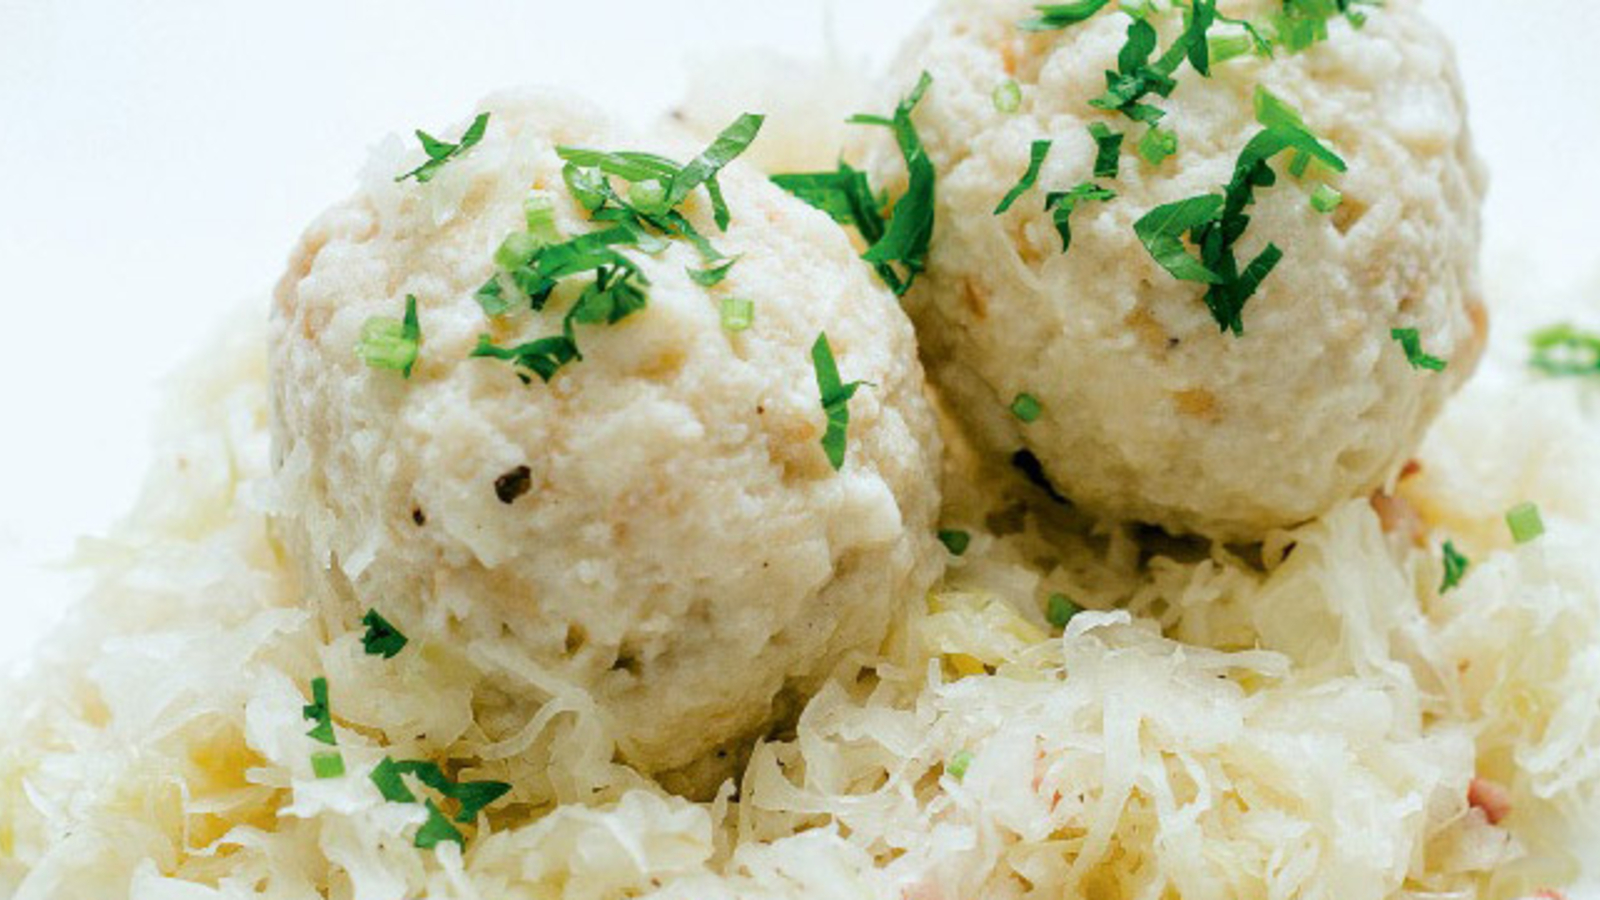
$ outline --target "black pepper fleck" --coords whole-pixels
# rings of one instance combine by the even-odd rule
[[[412,519],[415,525],[419,527],[426,525],[427,519],[426,515],[420,506],[412,509]]]
[[[531,470],[526,466],[520,466],[497,478],[494,486],[496,494],[502,503],[509,505],[528,492],[531,487]]]

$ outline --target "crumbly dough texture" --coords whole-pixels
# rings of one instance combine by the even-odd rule
[[[473,299],[502,237],[522,227],[522,201],[531,186],[551,192],[564,235],[595,230],[563,186],[556,145],[656,150],[686,161],[697,147],[654,147],[618,130],[587,105],[549,93],[493,97],[483,108],[494,113],[484,142],[425,185],[392,183],[392,174],[415,166],[415,149],[381,148],[363,190],[324,215],[305,235],[276,293],[271,338],[273,426],[282,537],[331,629],[355,629],[364,610],[375,607],[426,649],[493,642],[516,649],[503,665],[507,691],[589,694],[617,734],[624,758],[647,773],[673,770],[770,725],[788,699],[806,695],[848,655],[875,652],[903,604],[920,599],[942,570],[944,552],[935,539],[940,448],[909,321],[831,221],[737,164],[721,174],[734,224],[716,235],[704,190],[686,202],[687,215],[738,263],[719,287],[699,287],[685,272],[704,264],[682,240],[655,257],[629,250],[650,280],[648,308],[613,326],[578,326],[583,357],[547,384],[521,382],[508,362],[468,358],[481,332],[505,346],[558,332],[572,291],[560,290],[544,313],[522,312],[491,325]],[[825,329],[845,379],[871,382],[852,400],[847,465],[835,474],[818,442],[825,428],[809,348]],[[418,297],[423,338],[413,377],[366,367],[352,351],[368,316],[399,316],[408,293]],[[719,304],[727,296],[754,301],[754,327],[735,335],[720,327]],[[508,504],[497,494],[496,482],[525,466],[529,489]]]
[[[1179,134],[1179,154],[1152,168],[1134,152],[1145,126],[1091,108],[1124,42],[1128,17],[1109,11],[1061,32],[1028,36],[1015,26],[1032,11],[1027,0],[947,0],[906,44],[889,82],[903,94],[926,69],[934,82],[915,119],[938,172],[938,217],[928,274],[908,299],[930,374],[981,444],[996,454],[1032,450],[1060,491],[1091,513],[1229,540],[1249,540],[1320,515],[1341,501],[1379,487],[1408,459],[1444,402],[1473,371],[1487,335],[1476,267],[1485,174],[1472,148],[1460,81],[1449,44],[1408,0],[1372,10],[1363,30],[1333,21],[1331,39],[1301,54],[1220,62],[1208,81],[1184,64],[1163,124]],[[1279,185],[1259,191],[1238,256],[1248,262],[1271,240],[1287,254],[1244,311],[1244,338],[1221,333],[1202,301],[1204,286],[1177,281],[1154,261],[1136,237],[1133,223],[1156,206],[1203,193],[1220,193],[1246,140],[1257,131],[1252,98],[1258,83],[1288,102],[1350,163],[1347,175],[1313,171],[1303,182],[1288,175],[1288,154],[1275,161]],[[1115,202],[1083,202],[1072,218],[1073,245],[1064,256],[1044,196],[1092,179],[1096,146],[1086,128],[1098,120],[1127,135],[1118,179],[1099,181],[1121,194]],[[1041,137],[1055,140],[1037,187],[1001,217],[991,212],[1028,166],[1030,144]],[[1426,351],[1450,362],[1444,374],[1414,371],[1391,333],[1394,328],[1417,328]],[[899,189],[906,177],[895,148],[879,143],[866,152],[878,182]],[[1330,216],[1313,210],[1308,196],[1324,177],[1345,194],[1344,204]],[[1011,77],[1022,85],[1023,105],[1015,115],[996,111],[992,91]],[[1014,398],[1025,391],[1042,401],[1042,418],[1026,425],[1008,412]],[[1177,35],[1176,15],[1160,22],[1163,50]],[[1262,5],[1224,4],[1234,14],[1262,12]]]

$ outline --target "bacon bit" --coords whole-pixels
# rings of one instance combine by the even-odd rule
[[[1409,539],[1417,548],[1426,546],[1426,526],[1421,516],[1411,504],[1403,498],[1377,492],[1371,497],[1370,504],[1379,517],[1382,529],[1387,534],[1396,534]]]
[[[1468,801],[1471,806],[1481,810],[1491,825],[1497,825],[1512,813],[1512,803],[1508,792],[1505,787],[1491,780],[1476,777],[1469,786]]]
[[[1553,889],[1541,889],[1532,895],[1531,900],[1567,900],[1567,896],[1563,892]]]
[[[1419,460],[1413,459],[1407,462],[1403,467],[1399,475],[1399,480],[1404,481],[1423,473],[1423,465]]]

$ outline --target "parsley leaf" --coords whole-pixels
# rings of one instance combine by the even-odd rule
[[[1082,611],[1081,607],[1064,594],[1056,593],[1049,596],[1047,608],[1047,620],[1054,628],[1065,628],[1076,615]]]
[[[1048,193],[1046,200],[1046,210],[1053,212],[1053,220],[1057,231],[1063,242],[1063,253],[1069,252],[1072,241],[1072,233],[1070,225],[1070,218],[1079,203],[1087,201],[1108,201],[1117,198],[1116,192],[1089,182],[1085,182],[1074,187],[1068,191]]]
[[[1009,191],[996,208],[994,214],[1000,215],[1008,211],[1021,196],[1034,187],[1040,175],[1042,168],[1052,146],[1052,140],[1034,140],[1030,152],[1030,161],[1027,169],[1017,184]]]
[[[1089,131],[1097,146],[1097,154],[1094,166],[1094,178],[1117,178],[1120,170],[1120,154],[1125,137],[1122,133],[1113,132],[1105,123],[1095,122],[1089,126]]]
[[[1138,153],[1150,166],[1157,166],[1178,152],[1178,138],[1175,132],[1157,127],[1152,125],[1138,143]]]
[[[711,287],[721,283],[727,276],[729,272],[739,258],[735,257],[712,265],[704,269],[687,269],[687,274],[696,284],[706,287]]]
[[[865,174],[842,162],[836,172],[781,174],[772,177],[772,181],[781,188],[814,207],[828,214],[838,223],[855,227],[869,246],[882,239],[887,223],[880,209],[887,205],[887,200],[874,194]]]
[[[1025,31],[1046,31],[1063,29],[1086,20],[1110,4],[1111,0],[1074,0],[1074,2],[1035,5],[1035,9],[1040,13],[1039,17],[1021,22],[1018,27]]]
[[[476,821],[480,813],[510,791],[510,785],[497,781],[459,782],[452,780],[436,763],[416,760],[396,761],[386,756],[369,774],[369,778],[387,801],[403,803],[416,803],[418,798],[404,782],[403,775],[411,775],[444,797],[459,804],[459,811],[453,819],[457,823],[470,824]]]
[[[1568,324],[1561,324],[1534,333],[1530,339],[1534,352],[1530,365],[1537,370],[1551,376],[1566,377],[1600,376],[1600,334],[1586,333]]]
[[[667,191],[665,202],[667,208],[677,207],[699,184],[706,184],[713,204],[714,218],[720,230],[725,231],[730,221],[730,215],[717,182],[717,173],[744,152],[756,138],[765,120],[764,116],[747,113],[741,116],[720,134],[707,149],[675,174]]]
[[[1179,280],[1214,284],[1221,283],[1222,278],[1185,249],[1182,237],[1185,233],[1191,233],[1215,221],[1225,205],[1225,197],[1209,193],[1157,207],[1135,223],[1135,233],[1158,264]]]
[[[470,355],[473,358],[491,358],[513,362],[518,367],[531,371],[547,384],[563,367],[579,358],[579,353],[575,343],[564,335],[549,336],[508,348],[496,346],[489,335],[485,334],[479,337],[478,345]]]
[[[415,835],[414,846],[420,849],[434,849],[438,844],[449,841],[464,847],[464,838],[460,830],[447,819],[432,800],[425,801],[428,817]]]
[[[970,547],[971,539],[970,533],[962,530],[940,530],[937,534],[938,539],[952,556],[959,557],[963,556]]]
[[[366,630],[362,638],[364,650],[367,655],[382,656],[386,659],[392,659],[401,652],[410,640],[374,609],[369,609],[361,621]]]
[[[1421,370],[1444,371],[1447,367],[1447,362],[1424,352],[1418,330],[1413,328],[1398,328],[1391,330],[1391,337],[1400,343],[1412,368]]]
[[[311,681],[312,703],[304,706],[302,710],[304,720],[314,722],[314,726],[306,735],[328,746],[336,746],[337,742],[331,718],[328,681],[325,677],[317,677]]]
[[[827,428],[821,442],[830,463],[836,472],[843,468],[847,450],[847,431],[850,419],[848,403],[865,382],[843,383],[832,350],[825,333],[820,333],[811,351],[821,404],[827,418]]]
[[[911,116],[932,83],[931,75],[923,72],[915,89],[898,106],[891,121],[886,121],[868,116],[855,118],[859,123],[884,125],[892,130],[908,168],[909,178],[907,191],[895,204],[883,237],[871,246],[863,258],[878,266],[896,295],[903,296],[926,267],[926,259],[935,225],[936,171],[924,148]],[[896,263],[905,270],[903,276],[893,269]]]
[[[413,178],[420,183],[429,182],[444,165],[462,155],[480,142],[485,134],[490,117],[489,112],[478,115],[456,143],[442,141],[421,130],[416,130],[416,135],[429,159],[420,166],[395,178],[396,183]]]
[[[1443,547],[1443,558],[1444,574],[1440,591],[1441,596],[1459,585],[1470,566],[1470,560],[1457,549],[1452,541],[1447,540]]]
[[[417,301],[414,295],[407,295],[404,319],[396,320],[385,317],[371,317],[363,325],[360,338],[354,351],[369,367],[402,372],[404,378],[409,379],[420,352],[421,331],[417,311]]]

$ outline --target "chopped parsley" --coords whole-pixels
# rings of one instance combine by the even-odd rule
[[[302,712],[304,720],[314,722],[314,726],[306,735],[321,743],[331,746],[337,746],[337,741],[332,722],[329,701],[329,687],[326,677],[317,677],[311,681],[312,703],[303,706]]]
[[[442,141],[418,129],[415,134],[428,158],[422,165],[395,178],[396,183],[414,178],[419,183],[429,182],[444,165],[461,156],[482,140],[490,119],[489,112],[478,115],[456,143]]]
[[[833,354],[825,333],[820,333],[812,349],[812,355],[821,403],[827,419],[827,426],[821,444],[834,471],[842,470],[846,458],[849,417],[848,403],[865,382],[843,383]]]
[[[996,87],[992,96],[994,106],[997,111],[1008,115],[1017,112],[1020,108],[1022,100],[1022,91],[1020,85],[1013,79],[1008,79]]]
[[[403,776],[411,776],[446,799],[458,804],[458,811],[453,818],[454,823],[469,824],[476,822],[481,812],[510,791],[510,786],[499,781],[458,782],[446,775],[437,764],[425,761],[396,761],[386,756],[369,774],[369,778],[386,800],[399,803],[417,803],[417,796],[405,783]],[[425,799],[429,817],[416,836],[415,846],[426,849],[446,840],[464,843],[461,833],[432,799]]]
[[[1265,128],[1248,142],[1238,158],[1232,179],[1221,194],[1206,194],[1158,207],[1137,222],[1134,229],[1154,259],[1177,279],[1207,284],[1204,301],[1222,331],[1244,334],[1242,314],[1246,305],[1283,257],[1283,251],[1271,242],[1241,270],[1235,251],[1251,220],[1245,210],[1255,202],[1255,189],[1273,186],[1278,179],[1269,162],[1282,152],[1293,150],[1343,173],[1348,165],[1307,127],[1296,110],[1259,86],[1255,98],[1256,118]],[[1184,235],[1201,252],[1198,259],[1185,247]]]
[[[1110,4],[1111,0],[1074,0],[1074,2],[1051,4],[1039,4],[1034,7],[1039,13],[1038,17],[1021,22],[1018,27],[1026,31],[1039,31],[1060,30],[1088,19]]]
[[[721,132],[708,148],[674,175],[666,192],[665,207],[669,209],[677,206],[696,188],[704,183],[713,205],[714,219],[719,229],[725,231],[730,221],[730,216],[717,179],[718,173],[747,149],[757,137],[765,120],[765,116],[746,113]]]
[[[1019,181],[1005,196],[994,211],[994,215],[1001,215],[1010,209],[1018,199],[1034,187],[1041,173],[1043,165],[1052,147],[1052,141],[1047,139],[1033,141],[1030,151],[1030,161],[1027,169]]]
[[[495,345],[489,335],[480,335],[478,344],[470,356],[474,358],[490,358],[511,361],[518,367],[533,372],[546,384],[566,365],[579,358],[579,352],[574,342],[564,335],[549,336],[508,348],[503,348]]]
[[[1536,332],[1530,339],[1534,351],[1530,364],[1535,369],[1550,376],[1567,377],[1600,376],[1600,334],[1584,332],[1568,324],[1561,324]]]
[[[1048,598],[1046,614],[1047,621],[1054,627],[1060,629],[1065,627],[1078,613],[1082,612],[1082,608],[1064,594],[1054,593]]]
[[[1094,178],[1117,178],[1119,174],[1121,149],[1125,138],[1123,134],[1115,132],[1104,123],[1096,122],[1090,125],[1088,130],[1097,147],[1097,154],[1094,166]]]
[[[1070,218],[1080,203],[1088,201],[1104,202],[1117,198],[1116,192],[1086,181],[1065,192],[1050,192],[1046,198],[1046,209],[1052,211],[1054,224],[1063,244],[1063,254],[1070,250],[1072,239]]]
[[[734,264],[738,262],[738,258],[734,257],[711,265],[703,269],[687,269],[688,276],[697,284],[706,287],[716,286],[725,280]]]
[[[1016,418],[1024,423],[1030,424],[1038,420],[1042,413],[1042,405],[1039,400],[1029,393],[1019,393],[1011,405],[1010,410]]]
[[[1530,543],[1545,534],[1545,527],[1540,509],[1535,503],[1528,502],[1519,505],[1508,511],[1505,518],[1514,540],[1518,545]]]
[[[371,317],[363,325],[360,339],[355,348],[356,355],[370,367],[398,371],[408,380],[420,353],[421,332],[415,296],[407,294],[404,318],[399,320],[384,317]]]
[[[949,775],[958,781],[962,780],[975,758],[974,754],[967,750],[961,750],[954,754],[946,765],[945,770]]]
[[[753,301],[743,298],[726,298],[721,301],[719,312],[720,321],[723,328],[728,331],[735,333],[744,331],[752,327],[755,310]]]
[[[1435,372],[1444,371],[1447,367],[1447,362],[1424,352],[1419,332],[1413,328],[1398,328],[1391,330],[1391,337],[1401,345],[1409,363],[1413,369],[1434,371]]]
[[[937,536],[952,556],[959,557],[963,556],[970,547],[971,539],[971,534],[963,530],[940,530]]]
[[[936,171],[923,146],[911,116],[931,85],[931,76],[924,72],[914,90],[899,104],[892,117],[856,115],[849,122],[890,128],[908,168],[908,188],[887,217],[882,213],[888,199],[874,193],[865,174],[843,163],[833,172],[775,175],[772,180],[780,187],[833,217],[837,222],[855,227],[869,247],[863,257],[897,296],[903,296],[926,267],[928,250],[935,224]]]
[[[1138,153],[1145,162],[1152,166],[1157,166],[1178,152],[1178,135],[1172,131],[1153,126],[1148,129],[1138,144]]]
[[[1440,591],[1441,595],[1450,591],[1459,585],[1470,566],[1470,560],[1457,549],[1452,541],[1447,540],[1443,546],[1442,554],[1444,573]]]
[[[460,830],[447,819],[436,804],[430,799],[425,802],[428,818],[417,832],[414,839],[414,846],[420,849],[432,849],[442,842],[453,842],[460,846],[464,846],[464,838]]]
[[[369,609],[361,621],[366,630],[362,638],[363,647],[366,654],[391,659],[400,653],[409,642],[409,639],[374,609]]]

